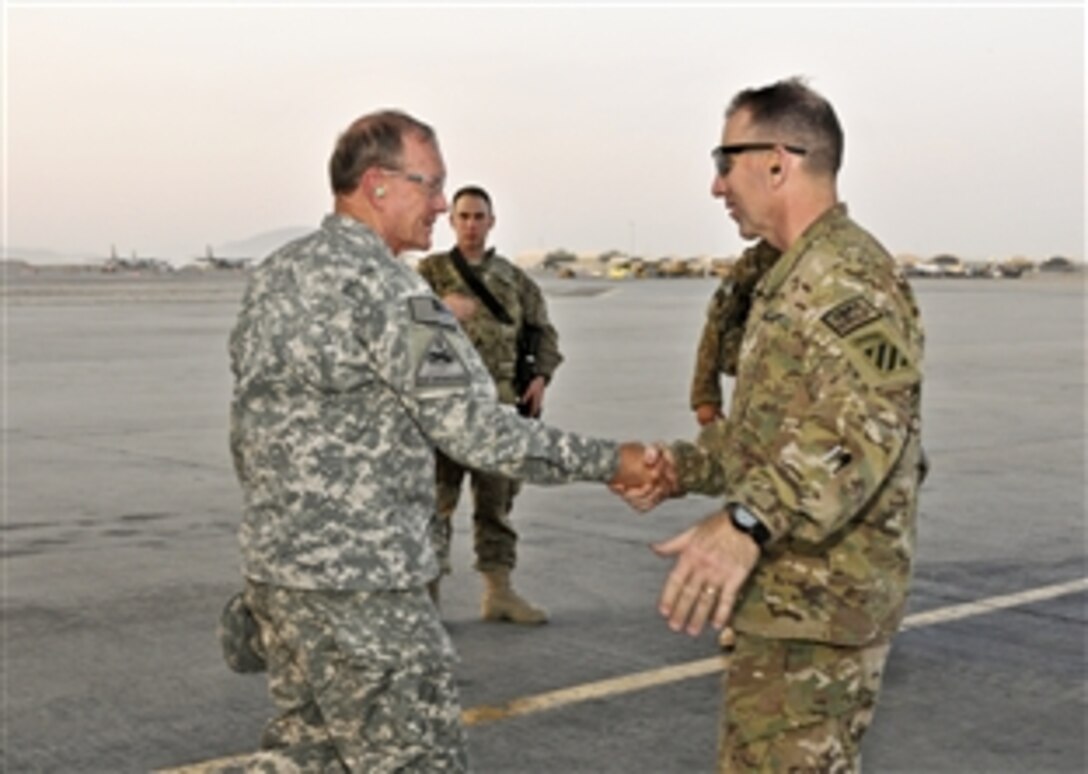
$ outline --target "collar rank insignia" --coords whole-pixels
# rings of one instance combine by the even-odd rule
[[[868,300],[861,296],[856,296],[845,301],[824,314],[821,319],[840,337],[845,337],[857,330],[881,318],[881,314]]]

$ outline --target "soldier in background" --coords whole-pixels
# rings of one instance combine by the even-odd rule
[[[225,612],[241,619],[237,644],[257,647],[256,658],[227,659],[247,669],[267,668],[269,691],[280,713],[265,729],[260,752],[243,765],[246,771],[461,772],[469,768],[454,673],[455,651],[425,587],[439,572],[428,534],[435,507],[433,459],[436,446],[466,465],[542,483],[589,480],[635,483],[646,473],[643,448],[565,433],[519,416],[498,404],[493,381],[455,320],[416,272],[394,257],[407,249],[429,249],[434,220],[447,209],[444,166],[432,128],[403,113],[387,111],[361,117],[340,136],[328,165],[335,206],[316,231],[273,252],[251,274],[229,343],[234,386],[231,408],[231,452],[244,499],[240,539],[246,590]]]
[[[719,752],[719,771],[858,771],[862,736],[871,722],[890,644],[904,614],[914,550],[918,487],[921,475],[920,414],[923,338],[919,312],[907,282],[887,251],[848,216],[835,185],[843,150],[843,133],[831,105],[797,78],[737,94],[727,110],[712,193],[722,199],[744,238],[761,238],[784,253],[757,284],[743,339],[731,407],[715,447],[681,442],[657,450],[672,466],[674,478],[662,477],[664,485],[627,493],[628,502],[645,509],[667,494],[697,492],[725,498],[724,508],[654,549],[676,560],[663,588],[658,608],[673,630],[698,635],[708,621],[718,629],[730,623],[737,631],[736,647],[727,666]]]
[[[480,186],[464,186],[453,195],[450,221],[456,236],[456,246],[448,252],[432,254],[421,261],[417,270],[454,313],[488,369],[503,404],[518,405],[525,416],[538,417],[542,411],[545,391],[562,359],[558,345],[558,334],[549,321],[544,297],[538,285],[520,268],[487,246],[488,236],[496,222],[490,195]],[[507,477],[467,468],[439,451],[436,455],[437,518],[432,533],[443,574],[449,574],[452,521],[466,473],[470,479],[473,504],[475,567],[485,580],[480,612],[484,620],[540,625],[548,620],[546,611],[526,601],[512,588],[510,576],[516,565],[517,534],[509,516],[521,484]],[[515,384],[519,337],[528,329],[533,331],[535,355],[534,372],[527,386]],[[439,579],[430,586],[437,603]]]
[[[736,376],[738,355],[756,284],[782,253],[765,241],[762,240],[745,250],[715,291],[708,305],[705,322],[698,345],[691,389],[691,406],[700,427],[706,427],[722,417],[721,374],[732,377]]]

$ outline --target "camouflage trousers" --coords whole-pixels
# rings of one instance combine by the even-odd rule
[[[890,644],[884,643],[863,648],[838,647],[817,642],[765,639],[738,632],[736,645],[724,677],[722,732],[719,742],[718,771],[722,774],[738,772],[764,772],[778,774],[843,774],[860,771],[860,741],[871,722]]]
[[[266,655],[269,693],[281,713],[266,726],[261,742],[262,751],[245,770],[276,772],[464,772],[468,770],[466,736],[460,721],[461,709],[452,670],[457,655],[425,589],[379,592],[294,590],[246,581],[245,600],[257,622]]]
[[[520,482],[503,476],[481,472],[461,465],[436,451],[436,518],[432,526],[432,543],[443,573],[448,574],[451,570],[450,557],[452,537],[452,518],[459,500],[465,475],[469,475],[473,504],[474,545],[476,560],[475,569],[482,572],[505,568],[512,569],[516,566],[516,545],[518,537],[509,518],[515,497],[520,490]]]

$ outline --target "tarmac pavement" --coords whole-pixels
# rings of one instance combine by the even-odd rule
[[[227,449],[228,369],[225,343],[243,285],[230,273],[168,278],[8,276],[5,288],[3,493],[2,770],[13,772],[148,772],[251,752],[272,709],[262,676],[236,676],[223,664],[213,632],[219,609],[240,583],[235,536],[240,500]],[[863,749],[867,772],[1081,772],[1088,770],[1086,672],[1085,300],[1083,274],[1002,280],[916,280],[927,333],[924,442],[934,468],[922,491],[918,557],[908,624],[895,642],[877,715]],[[524,487],[513,516],[521,537],[516,587],[551,611],[552,623],[533,629],[478,621],[479,580],[471,566],[467,495],[455,520],[454,574],[443,583],[443,615],[463,660],[458,671],[464,706],[482,720],[469,728],[472,762],[477,772],[712,772],[720,688],[716,671],[676,680],[670,670],[717,658],[713,635],[693,639],[670,632],[654,610],[667,567],[647,546],[682,529],[717,504],[697,496],[667,503],[649,515],[634,514],[600,486],[578,484],[560,488]],[[713,280],[666,280],[615,282],[547,280],[544,285],[566,358],[547,397],[545,421],[589,434],[650,440],[691,437],[696,429],[686,401],[695,345]],[[639,689],[632,676],[650,674],[662,682]],[[511,702],[525,714],[483,713]]]

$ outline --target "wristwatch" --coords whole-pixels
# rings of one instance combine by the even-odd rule
[[[767,527],[750,511],[742,505],[733,504],[727,507],[731,522],[735,528],[751,537],[756,544],[761,547],[770,540],[771,534]]]

